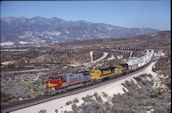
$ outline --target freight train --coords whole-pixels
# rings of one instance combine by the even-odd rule
[[[136,58],[131,58],[125,63],[127,64],[122,64],[105,68],[98,69],[94,69],[89,72],[90,71],[85,71],[77,73],[69,73],[61,74],[49,77],[49,79],[45,84],[46,88],[45,89],[45,95],[53,95],[57,93],[60,93],[65,92],[72,89],[80,87],[85,87],[91,85],[108,78],[112,78],[125,75],[127,73],[132,72],[150,63],[154,53],[154,50],[147,50],[147,54],[143,56]]]

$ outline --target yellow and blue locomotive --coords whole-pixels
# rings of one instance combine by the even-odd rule
[[[91,80],[95,81],[104,79],[105,78],[116,76],[128,70],[128,65],[126,64],[122,64],[124,65],[119,65],[107,67],[108,68],[95,69],[91,70],[90,76],[91,74]]]

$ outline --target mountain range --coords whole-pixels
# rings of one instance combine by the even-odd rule
[[[72,41],[77,40],[97,39],[106,38],[120,38],[133,36],[138,35],[146,34],[150,34],[160,31],[156,29],[146,28],[128,28],[117,26],[101,23],[95,23],[84,21],[66,21],[62,19],[55,17],[49,18],[45,18],[37,16],[35,17],[30,18],[22,17],[2,17],[1,20],[1,45],[7,43],[8,46],[9,41],[12,45],[15,44],[37,44],[52,43],[56,43]]]

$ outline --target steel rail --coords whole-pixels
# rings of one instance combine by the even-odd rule
[[[32,99],[28,100],[24,100],[24,101],[11,104],[12,105],[7,105],[1,106],[1,113],[7,113],[21,109],[28,107],[29,107],[39,104],[50,101],[56,99],[61,98],[67,96],[73,95],[79,93],[92,89],[108,84],[114,82],[121,80],[144,70],[149,66],[151,62],[147,64],[138,70],[135,71],[125,75],[115,78],[114,78],[100,82],[97,83],[93,85],[87,87],[74,89],[73,90],[69,90],[68,92],[63,93],[52,96],[42,96]]]

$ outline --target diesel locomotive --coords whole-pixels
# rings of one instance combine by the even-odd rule
[[[106,67],[108,68],[93,69],[90,71],[86,71],[75,73],[69,73],[61,74],[49,77],[49,79],[45,84],[45,95],[53,95],[57,93],[60,93],[65,92],[72,89],[80,87],[84,87],[95,84],[96,83],[105,79],[110,78],[126,75],[125,74],[136,70],[150,63],[153,56],[154,50],[148,50],[147,54],[143,56],[133,59],[129,59],[126,64],[122,64],[114,66]]]

